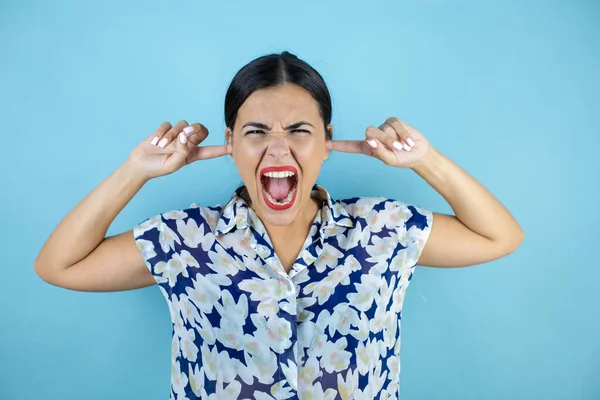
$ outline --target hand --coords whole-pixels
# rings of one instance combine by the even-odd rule
[[[130,168],[143,178],[148,179],[172,173],[184,166],[198,160],[208,159],[223,156],[231,153],[231,145],[197,147],[201,142],[205,140],[208,135],[208,130],[203,125],[196,123],[188,126],[187,122],[183,120],[173,126],[168,122],[163,122],[154,134],[148,137],[133,150],[126,162]]]
[[[392,166],[408,168],[413,168],[419,164],[430,149],[431,146],[427,139],[415,128],[396,118],[388,118],[385,123],[376,128],[371,126],[366,129],[366,140],[333,140],[329,146],[331,150],[354,153],[360,153],[376,157],[388,165]]]

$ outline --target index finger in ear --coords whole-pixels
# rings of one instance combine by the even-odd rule
[[[190,150],[190,152],[187,158],[187,164],[198,160],[202,160],[214,158],[224,156],[231,153],[231,149],[230,145],[217,145],[215,146],[208,146],[196,147]]]
[[[350,153],[365,154],[370,155],[371,153],[370,149],[364,140],[331,140],[331,150],[338,151]]]

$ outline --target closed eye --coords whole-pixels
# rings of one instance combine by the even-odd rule
[[[261,130],[250,130],[245,133],[246,135],[255,134],[265,134],[265,131]],[[309,130],[301,129],[294,129],[290,131],[294,133],[310,133],[310,131]]]

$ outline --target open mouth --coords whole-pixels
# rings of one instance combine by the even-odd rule
[[[278,210],[284,210],[290,208],[294,203],[297,195],[298,173],[295,167],[289,166],[280,166],[276,167],[269,167],[262,169],[260,174],[261,186],[261,192],[266,203],[271,209]]]

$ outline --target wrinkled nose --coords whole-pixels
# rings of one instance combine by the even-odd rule
[[[277,160],[282,159],[289,155],[291,151],[290,150],[289,144],[287,139],[287,135],[283,134],[284,135],[273,135],[269,138],[268,142],[267,155],[272,157]]]

